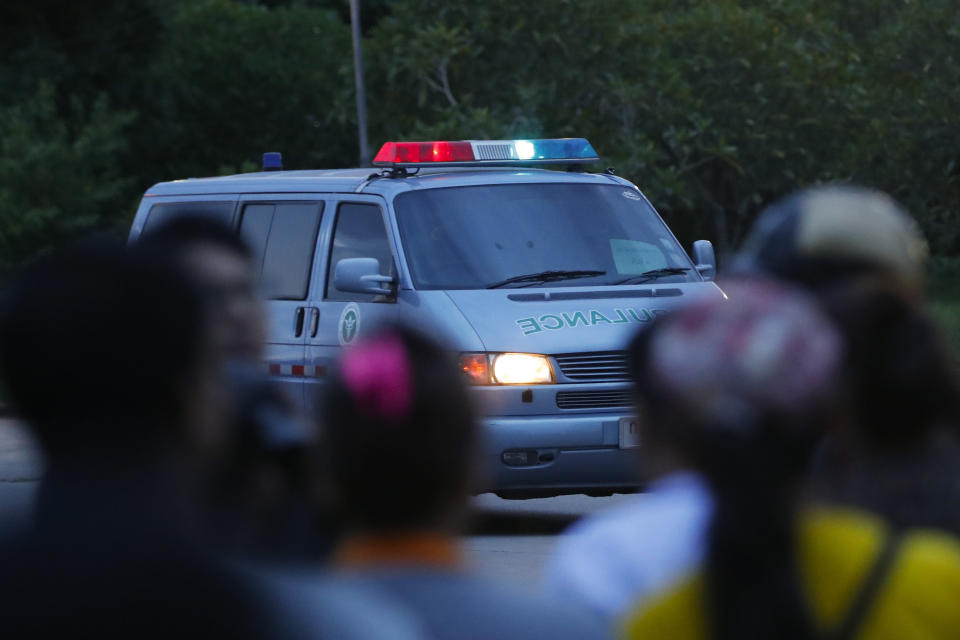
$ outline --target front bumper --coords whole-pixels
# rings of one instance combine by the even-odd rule
[[[619,439],[619,419],[629,417],[629,412],[618,413],[578,413],[574,415],[539,415],[488,417],[484,421],[485,440],[483,448],[482,483],[486,490],[507,494],[547,495],[569,493],[601,493],[631,489],[639,486],[637,449],[621,449]],[[526,452],[529,464],[508,464],[504,459],[504,452]]]

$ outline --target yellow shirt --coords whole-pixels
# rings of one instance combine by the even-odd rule
[[[948,639],[960,638],[960,542],[950,535],[920,530],[906,534],[885,578],[865,616],[856,637],[860,640]],[[799,533],[801,579],[806,588],[815,622],[822,631],[831,631],[841,624],[882,548],[889,532],[880,520],[855,512],[838,510],[819,510],[804,514]],[[621,635],[632,640],[705,640],[709,637],[704,602],[705,583],[702,575],[696,575],[651,601],[627,617]]]

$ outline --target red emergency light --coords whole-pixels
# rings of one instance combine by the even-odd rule
[[[388,142],[383,145],[374,160],[374,164],[398,164],[444,162],[473,162],[475,158],[471,144],[467,142]]]
[[[598,161],[597,153],[585,138],[570,138],[566,139],[522,140],[486,140],[411,142],[385,142],[373,160],[373,165],[398,167],[411,166],[545,164],[580,164]]]

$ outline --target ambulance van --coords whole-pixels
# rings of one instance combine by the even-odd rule
[[[433,142],[387,142],[374,159],[377,169],[282,170],[279,154],[265,153],[263,172],[158,183],[145,192],[130,233],[131,241],[172,216],[184,213],[207,215],[234,227],[253,249],[270,321],[265,368],[307,414],[315,410],[319,391],[342,349],[385,321],[403,322],[436,336],[456,350],[465,380],[472,386],[484,415],[484,488],[511,498],[581,492],[596,496],[637,486],[635,447],[641,446],[633,414],[624,349],[629,338],[659,315],[701,296],[723,296],[713,281],[716,260],[709,241],[694,242],[692,260],[638,187],[610,172],[587,173],[582,166],[599,161],[591,144],[582,139]]]

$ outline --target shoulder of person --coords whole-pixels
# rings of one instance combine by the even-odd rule
[[[639,605],[626,615],[617,626],[618,637],[631,640],[645,640],[655,638],[668,638],[672,640],[699,640],[707,638],[707,622],[704,605],[704,581],[702,575],[697,574],[684,581],[676,587],[660,593]]]
[[[250,567],[244,567],[243,572],[256,584],[279,632],[275,635],[293,640],[304,640],[316,638],[334,638],[345,640],[425,640],[429,637],[413,612],[385,591],[363,581],[349,580],[321,571],[288,571]]]
[[[633,538],[636,532],[635,526],[649,519],[651,510],[647,495],[631,495],[625,502],[582,518],[571,526],[558,537],[556,555],[586,547],[596,550],[595,544],[610,544],[618,539]]]
[[[932,638],[951,638],[960,626],[960,609],[953,603],[954,595],[960,591],[960,540],[949,533],[923,529],[893,530],[881,519],[868,513],[842,508],[822,508],[806,512],[801,521],[801,565],[813,608],[822,625],[829,628],[838,623],[845,614],[854,594],[863,588],[863,578],[878,561],[885,548],[892,544],[894,555],[875,599],[875,604],[865,622],[862,637],[880,637],[872,634],[885,630],[892,637],[912,636]]]
[[[960,627],[960,607],[956,606],[956,594],[960,593],[960,540],[954,535],[932,530],[912,530],[902,535],[898,556],[891,567],[878,601],[880,611],[867,624],[872,624],[878,629],[901,629],[900,637],[953,638]]]
[[[678,552],[692,546],[698,547],[711,511],[711,504],[705,500],[674,501],[669,495],[652,493],[634,496],[624,503],[603,512],[584,518],[559,537],[546,576],[547,583],[561,578],[564,571],[591,574],[611,570],[621,576],[626,565],[636,568],[648,565],[658,565],[662,562],[678,562],[685,567],[688,563],[684,557],[676,558]],[[691,555],[698,556],[695,548]]]
[[[564,638],[603,638],[612,637],[612,630],[604,620],[592,615],[582,603],[556,600],[538,593],[509,585],[485,577],[472,577],[465,583],[468,590],[473,591],[479,617],[492,616],[491,620],[500,628],[514,632],[508,637],[525,638],[537,637]]]
[[[427,570],[397,571],[384,570],[372,572],[351,579],[357,583],[378,586],[421,614],[432,632],[446,638],[462,637],[460,631],[469,631],[470,637],[495,637],[502,640],[538,637],[548,637],[556,639],[604,638],[610,636],[609,630],[603,622],[589,615],[587,611],[569,603],[559,603],[534,593],[488,578],[468,573],[431,571]]]

